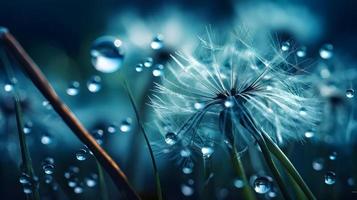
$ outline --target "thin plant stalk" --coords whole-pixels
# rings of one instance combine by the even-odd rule
[[[99,162],[96,160],[97,169],[98,171],[99,185],[101,197],[102,200],[108,200],[108,195],[107,186],[105,181],[104,172],[103,174],[103,169]]]
[[[243,119],[244,124],[248,129],[256,140],[260,148],[264,158],[268,166],[271,171],[280,190],[285,200],[286,199],[291,199],[288,191],[284,184],[282,175],[281,174],[277,168],[274,162],[268,147],[265,140],[263,136],[257,127],[254,121],[250,116],[246,110],[242,110],[246,112],[244,116],[247,117]]]
[[[268,137],[266,133],[263,132],[263,136],[270,151],[282,164],[286,170],[294,179],[299,186],[308,198],[309,199],[313,200],[316,199],[316,198],[311,191],[301,176],[293,165],[287,157],[277,145],[272,141],[270,137]]]
[[[0,39],[13,54],[20,64],[22,70],[29,78],[46,99],[49,101],[53,108],[72,131],[93,153],[99,162],[110,176],[118,188],[125,192],[126,199],[134,200],[141,199],[131,186],[126,176],[119,166],[109,155],[96,141],[68,107],[59,97],[49,82],[39,68],[9,31],[5,28],[0,27]]]
[[[239,154],[237,150],[236,143],[235,134],[234,123],[232,119],[233,111],[230,109],[222,112],[220,116],[220,120],[221,130],[224,133],[229,144],[228,148],[232,163],[233,168],[237,176],[242,180],[244,184],[242,190],[243,198],[247,200],[255,200],[256,198],[254,193],[249,185],[249,182],[246,175],[244,167]]]
[[[160,177],[159,175],[157,166],[152,148],[146,132],[145,130],[135,103],[134,98],[128,86],[128,84],[124,78],[123,81],[124,87],[126,91],[127,92],[136,117],[138,125],[143,135],[149,151],[154,173],[156,184],[156,188],[157,196],[158,200],[162,200],[163,199]]]
[[[23,120],[20,102],[16,93],[14,91],[14,101],[15,105],[16,119],[18,132],[21,150],[22,160],[22,166],[24,169],[27,175],[31,177],[32,180],[34,177],[34,172],[31,159],[29,150],[26,142],[26,138],[25,134],[23,130],[24,125]],[[40,199],[40,197],[37,185],[32,185],[32,195],[33,199],[38,200]],[[35,184],[37,183],[33,183],[31,184]]]

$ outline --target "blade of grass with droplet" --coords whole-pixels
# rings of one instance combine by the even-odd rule
[[[138,111],[135,103],[134,98],[131,92],[125,79],[123,77],[123,82],[124,88],[129,96],[130,102],[132,106],[140,129],[143,134],[143,135],[149,151],[155,177],[156,182],[156,186],[157,194],[159,200],[162,200],[162,194],[161,183],[154,155],[151,145],[146,132],[143,125]]]

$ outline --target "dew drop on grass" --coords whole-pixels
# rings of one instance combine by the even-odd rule
[[[136,72],[142,72],[143,70],[143,65],[144,64],[141,63],[137,64],[135,68]]]
[[[94,76],[92,76],[87,82],[87,87],[90,92],[94,93],[98,92],[101,88],[101,77],[96,75]]]
[[[290,43],[286,41],[287,42],[283,42],[281,46],[281,50],[284,51],[288,51],[290,48]]]
[[[334,172],[330,171],[326,172],[326,173],[324,177],[325,183],[325,184],[330,185],[331,185],[335,184],[336,180],[336,174]]]
[[[71,96],[76,96],[79,92],[79,86],[80,86],[79,82],[75,81],[73,81],[73,83],[72,81],[67,89],[66,88],[66,93]]]
[[[147,60],[145,60],[143,65],[148,68],[152,66],[153,62],[153,58],[149,57],[147,58],[145,59]]]
[[[301,58],[305,57],[306,55],[306,48],[307,47],[303,46],[301,47],[296,51],[296,55]]]
[[[178,138],[176,134],[172,132],[167,132],[165,135],[165,142],[169,145],[173,145],[177,142]]]
[[[323,59],[330,59],[333,55],[333,45],[331,44],[326,44],[322,46],[319,51],[320,57]]]
[[[192,187],[185,184],[182,184],[181,187],[181,191],[184,196],[192,196],[194,192],[193,188]]]
[[[214,153],[214,149],[212,147],[206,146],[207,147],[203,147],[202,146],[201,151],[203,158],[208,158]]]
[[[163,35],[159,34],[155,36],[151,42],[150,45],[153,50],[157,50],[162,48],[164,44],[163,41],[164,37],[163,39]]]
[[[31,177],[25,173],[22,173],[19,179],[19,182],[22,184],[26,184],[31,182]]]
[[[347,89],[346,92],[346,97],[349,98],[353,98],[354,96],[354,90],[352,89]]]
[[[156,64],[152,72],[153,76],[156,77],[162,76],[163,74],[164,65],[160,64]]]
[[[92,63],[96,70],[97,70],[104,73],[112,73],[116,71],[121,68],[123,64],[124,56],[125,55],[123,45],[121,40],[115,37],[111,36],[102,36],[95,40],[92,45],[90,53],[91,55],[91,59]]]
[[[80,149],[80,150],[76,152],[76,159],[80,161],[83,161],[87,159],[88,154],[87,150],[83,149]]]
[[[271,185],[270,181],[267,177],[261,176],[263,177],[259,177],[255,179],[254,184],[254,188],[255,192],[260,193],[258,194],[263,194],[267,193],[271,189]]]
[[[132,120],[131,118],[126,118],[128,119],[123,120],[121,123],[119,128],[121,132],[125,133],[130,131],[131,130],[131,126]]]

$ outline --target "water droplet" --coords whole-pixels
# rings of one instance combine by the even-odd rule
[[[52,141],[51,136],[48,134],[46,133],[42,135],[41,138],[41,143],[45,145],[47,145],[51,143]]]
[[[160,34],[159,34],[155,37],[154,37],[150,45],[152,49],[157,50],[162,48],[163,46],[163,36]]]
[[[232,108],[234,106],[234,102],[233,99],[229,98],[231,99],[227,99],[224,103],[224,106],[227,108]]]
[[[7,92],[11,92],[12,91],[14,86],[12,85],[14,84],[8,83],[7,82],[4,86],[4,90]]]
[[[164,67],[164,65],[160,64],[156,64],[152,72],[153,76],[156,77],[162,76]]]
[[[177,142],[178,138],[176,134],[172,132],[167,132],[165,135],[165,142],[170,145],[173,145]]]
[[[314,137],[314,132],[311,131],[311,130],[307,130],[309,131],[306,131],[304,135],[305,135],[306,138],[310,138]]]
[[[146,58],[146,60],[144,62],[144,66],[148,68],[149,67],[151,67],[153,63],[153,59],[150,57]]]
[[[116,125],[112,124],[110,125],[109,125],[107,129],[108,133],[115,133],[117,129]]]
[[[306,108],[302,107],[303,108],[300,108],[299,112],[300,116],[307,116],[307,112]]]
[[[135,68],[136,72],[142,72],[143,70],[143,65],[144,64],[141,63],[137,64]]]
[[[70,178],[68,181],[68,186],[72,188],[76,186],[77,184],[77,180],[74,178]]]
[[[23,188],[23,192],[26,194],[31,194],[32,193],[32,189],[31,186],[24,186]]]
[[[53,176],[48,174],[46,174],[44,178],[46,184],[49,184],[53,182]]]
[[[270,191],[268,194],[268,195],[270,198],[274,198],[277,197],[277,193],[273,191]]]
[[[323,59],[330,59],[333,55],[333,45],[331,44],[326,44],[322,46],[319,51],[320,57]]]
[[[254,184],[254,189],[257,193],[262,194],[264,194],[268,192],[271,188],[270,180],[266,177],[262,176],[263,177],[259,177],[255,179]]]
[[[296,55],[301,58],[305,57],[306,55],[306,47],[302,46],[304,47],[300,47],[296,52]]]
[[[33,124],[32,126],[32,122],[26,122],[24,126],[23,131],[25,134],[29,134],[31,132]]]
[[[184,196],[189,196],[193,195],[194,191],[193,188],[185,184],[182,184],[181,187],[181,191]]]
[[[76,159],[80,161],[83,161],[87,159],[87,152],[88,154],[87,150],[83,149],[80,149],[80,150],[76,152]]]
[[[312,165],[313,169],[317,171],[321,171],[323,169],[324,165],[324,160],[321,158],[317,158],[319,159],[315,159],[312,163]]]
[[[47,101],[46,100],[42,102],[42,106],[46,108],[48,110],[50,110],[52,108],[51,104]]]
[[[128,118],[126,119],[121,122],[120,129],[120,131],[124,133],[129,132],[131,129],[131,125],[132,121],[131,118]]]
[[[101,145],[103,142],[103,137],[104,131],[101,129],[96,129],[98,130],[93,130],[92,133],[93,136],[96,140],[99,145]]]
[[[349,98],[353,98],[354,96],[354,90],[352,89],[347,89],[346,92],[346,97]]]
[[[336,160],[337,156],[337,152],[333,152],[331,153],[333,154],[329,155],[329,159],[332,160]]]
[[[101,88],[101,77],[96,75],[97,76],[92,76],[87,82],[87,87],[90,92],[94,93],[98,92]]]
[[[326,184],[329,185],[333,185],[336,181],[336,174],[334,172],[330,171],[328,171],[325,175],[324,177],[325,181]]]
[[[42,165],[42,167],[44,171],[44,173],[49,175],[53,174],[54,170],[54,165],[52,164],[47,163],[47,164]]]
[[[123,45],[121,40],[115,37],[111,36],[102,36],[94,41],[90,52],[91,56],[92,63],[96,70],[97,70],[104,73],[112,73],[118,70],[123,65],[124,55],[124,50]]]
[[[74,189],[74,193],[79,194],[83,193],[83,188],[80,186],[76,186]]]
[[[212,147],[202,147],[201,150],[201,152],[204,158],[208,158],[213,154],[214,150]]]
[[[182,171],[184,174],[191,174],[193,171],[194,163],[190,160],[187,161],[183,164]]]
[[[31,177],[25,173],[22,173],[19,179],[19,182],[22,184],[26,184],[31,182]]]
[[[290,48],[290,43],[286,41],[287,42],[283,42],[281,46],[281,50],[284,51],[288,51]]]
[[[202,103],[197,102],[195,103],[194,104],[194,108],[197,110],[202,110],[204,108],[204,104]]]
[[[180,152],[181,157],[189,157],[191,155],[191,151],[188,149],[182,149]]]
[[[75,81],[74,81],[72,82],[71,82],[69,86],[66,90],[66,93],[71,96],[74,96],[78,94],[79,92],[79,86],[80,86],[79,82]]]
[[[97,184],[96,180],[90,177],[88,178],[87,179],[86,177],[85,182],[88,187],[93,187]]]
[[[238,179],[235,179],[233,183],[236,188],[243,188],[244,186],[244,181],[242,179],[236,178]]]

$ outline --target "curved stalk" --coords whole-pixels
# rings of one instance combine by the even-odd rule
[[[266,133],[263,132],[263,136],[270,151],[282,164],[286,170],[293,178],[308,198],[308,199],[315,200],[316,198],[311,191],[301,176],[293,165],[287,157],[276,144],[272,141],[270,137],[268,137]]]
[[[42,94],[51,104],[53,108],[67,125],[80,140],[87,146],[110,176],[117,187],[125,192],[126,198],[136,200],[140,198],[128,181],[126,176],[115,161],[111,158],[105,150],[101,147],[67,106],[59,97],[49,82],[39,68],[9,31],[5,28],[0,28],[0,39],[13,54],[20,64],[22,71],[30,78],[33,83]]]

